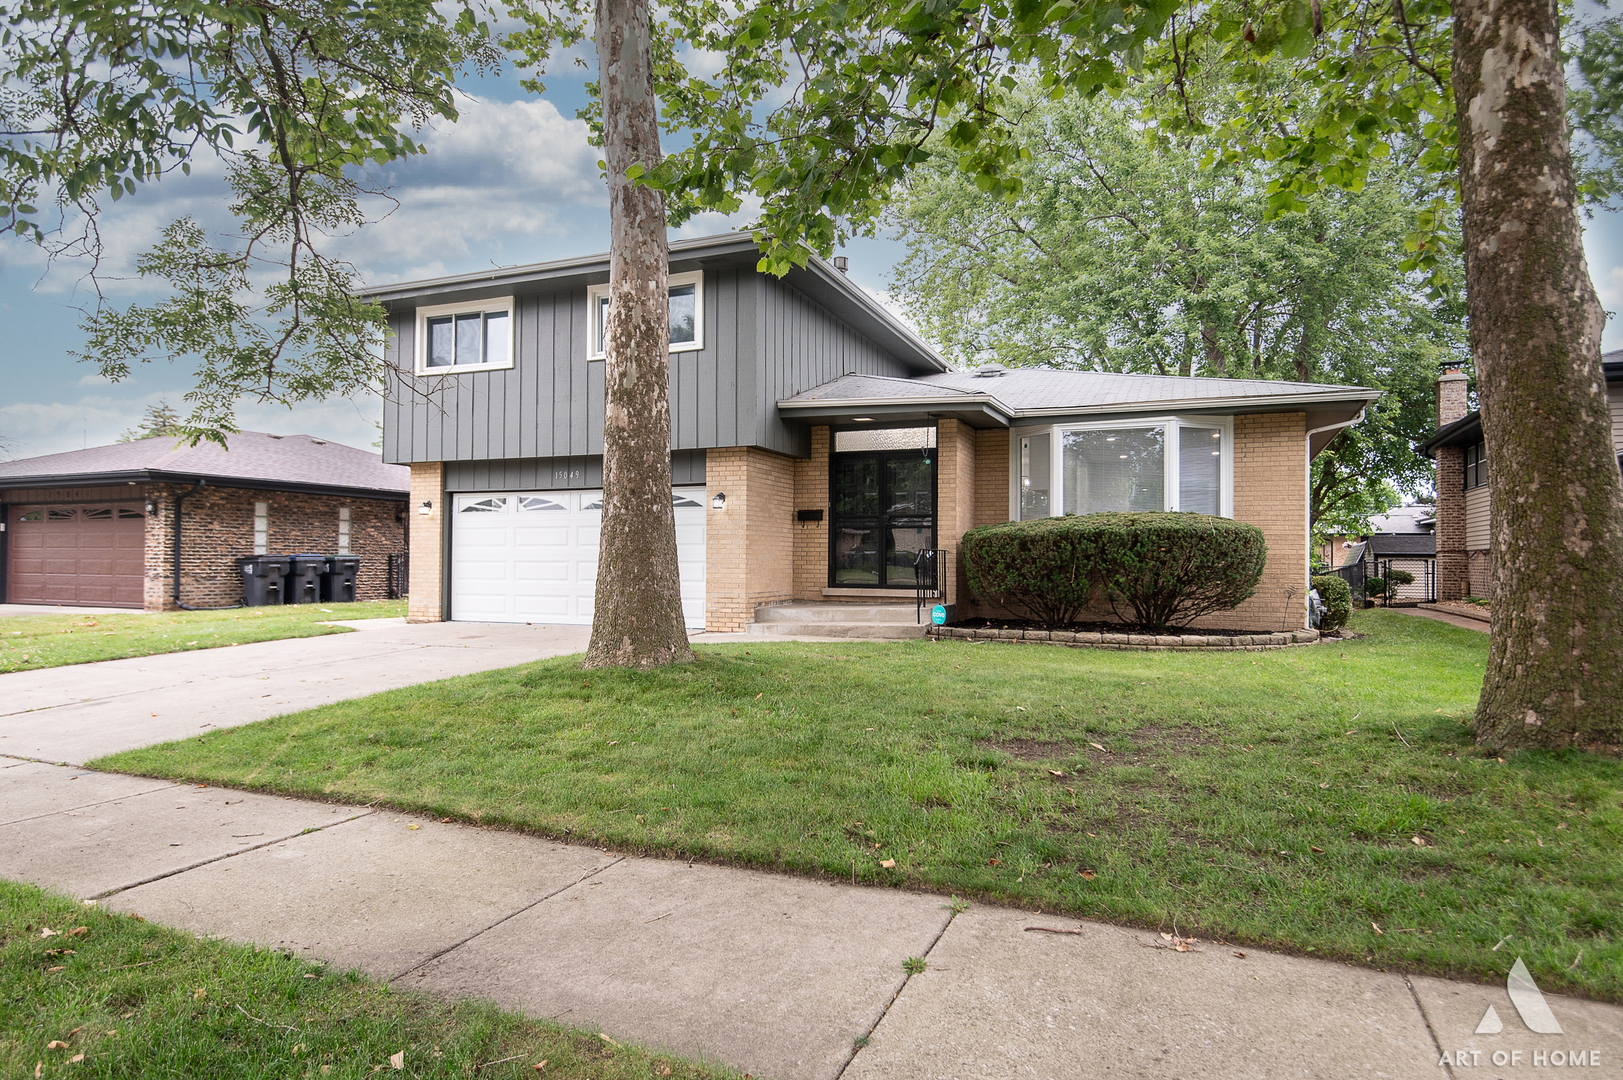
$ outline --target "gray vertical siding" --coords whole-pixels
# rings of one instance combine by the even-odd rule
[[[587,289],[580,287],[514,298],[515,367],[505,370],[419,377],[406,373],[385,403],[383,453],[385,461],[507,462],[593,457],[603,453],[604,363],[587,359]],[[669,370],[673,449],[679,451],[750,444],[801,456],[809,453],[808,435],[779,420],[775,402],[849,372],[907,376],[905,366],[794,288],[749,267],[704,269],[704,349],[673,354]],[[412,371],[415,310],[392,312],[387,358],[403,373]],[[488,490],[539,486],[533,482],[494,482]]]
[[[603,480],[601,455],[447,462],[445,486],[449,492],[518,491],[564,490],[601,487]],[[705,484],[705,450],[679,450],[672,453],[672,478],[675,485]]]
[[[800,457],[810,455],[808,427],[784,423],[777,412],[776,402],[851,372],[905,378],[911,374],[906,365],[854,330],[822,306],[779,279],[752,273],[759,287],[761,310],[758,323],[764,344],[760,362],[756,367],[759,378],[755,391],[756,430],[752,444]]]

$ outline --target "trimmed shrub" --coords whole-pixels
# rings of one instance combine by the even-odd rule
[[[1036,621],[1056,626],[1072,622],[1094,601],[1104,602],[1120,620],[1152,628],[1181,627],[1204,615],[1233,608],[1253,594],[1265,566],[1267,546],[1260,528],[1224,518],[1175,511],[1074,515],[984,526],[964,534],[961,551],[971,591],[978,597],[1024,611]]]
[[[1345,626],[1350,616],[1352,604],[1352,593],[1349,585],[1340,575],[1320,575],[1311,578],[1311,587],[1317,591],[1321,601],[1325,606],[1320,625],[1321,632],[1328,633]]]
[[[1372,601],[1377,598],[1384,596],[1387,587],[1385,579],[1378,577],[1370,577],[1366,579],[1364,588],[1366,597]]]

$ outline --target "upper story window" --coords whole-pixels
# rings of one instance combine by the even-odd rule
[[[1173,510],[1221,516],[1232,516],[1232,419],[1201,418],[1066,425],[1015,432],[1010,446],[1015,489],[1011,498],[1011,513],[1022,520],[1065,514]]]
[[[670,352],[696,351],[703,348],[703,271],[668,275]],[[610,300],[610,286],[605,284],[590,287],[588,291],[589,325],[589,355],[593,360],[604,357],[604,335]]]
[[[416,370],[418,374],[444,374],[465,372],[472,369],[496,369],[513,367],[513,298],[505,297],[476,303],[419,308],[417,312]]]
[[[1464,489],[1469,490],[1487,485],[1489,481],[1489,467],[1485,442],[1480,442],[1465,449],[1464,462]]]

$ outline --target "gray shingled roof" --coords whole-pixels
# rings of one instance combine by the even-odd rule
[[[1367,542],[1371,553],[1378,558],[1404,556],[1434,556],[1436,552],[1436,539],[1433,533],[1377,533],[1369,536]]]
[[[247,481],[257,486],[282,485],[405,494],[409,491],[409,467],[383,463],[378,453],[304,435],[280,436],[257,432],[241,432],[227,436],[227,448],[207,441],[190,447],[164,436],[0,463],[0,484],[48,482],[58,484],[90,483],[111,479],[207,479],[213,481]]]
[[[1127,406],[1203,402],[1240,399],[1342,399],[1379,396],[1377,391],[1362,387],[1278,381],[1147,375],[1041,369],[1012,369],[992,377],[971,372],[951,372],[906,379],[849,374],[786,399],[791,404],[902,400],[915,401],[932,397],[947,402],[961,401],[967,396],[986,397],[1014,416],[1059,410],[1085,410]]]

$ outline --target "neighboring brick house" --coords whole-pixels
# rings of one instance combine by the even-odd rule
[[[0,599],[6,602],[142,608],[149,610],[230,606],[243,598],[236,557],[255,554],[352,554],[361,558],[356,599],[382,599],[402,592],[401,569],[407,541],[405,516],[410,470],[381,462],[377,454],[306,436],[243,432],[228,436],[226,448],[207,441],[191,448],[161,437],[0,463]]]
[[[730,235],[672,243],[670,382],[673,496],[685,610],[690,626],[729,632],[750,624],[760,606],[785,602],[912,603],[919,552],[945,551],[944,598],[960,616],[995,613],[969,598],[956,563],[958,540],[972,526],[1023,517],[1117,509],[1180,509],[1232,516],[1263,528],[1271,554],[1255,597],[1210,624],[1273,630],[1303,627],[1308,556],[1308,463],[1379,394],[1366,388],[1267,381],[1164,377],[995,367],[958,373],[835,267],[818,259],[780,279],[756,271],[759,254],[748,235]],[[604,389],[600,321],[608,299],[606,255],[395,285],[373,295],[388,310],[392,333],[387,353],[400,387],[385,404],[383,457],[412,469],[412,620],[591,622],[601,501]]]
[[[1436,541],[1439,600],[1451,600],[1472,597],[1491,599],[1493,591],[1493,551],[1490,532],[1492,466],[1487,453],[1480,412],[1468,409],[1467,378],[1456,365],[1445,366],[1437,384],[1437,432],[1415,449],[1435,460],[1437,468]],[[1601,356],[1611,417],[1613,449],[1623,470],[1623,350],[1615,350]]]

